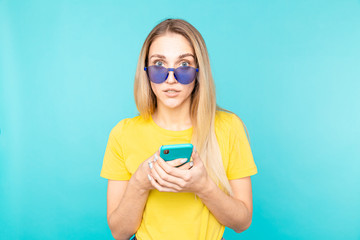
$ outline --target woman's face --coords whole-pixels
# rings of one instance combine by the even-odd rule
[[[191,46],[187,39],[181,35],[173,33],[169,33],[155,39],[151,45],[149,51],[148,65],[159,65],[168,68],[176,68],[182,66],[187,66],[196,67],[195,55]],[[191,99],[190,96],[194,88],[195,82],[197,80],[185,85],[180,83],[175,79],[173,71],[170,71],[168,76],[165,82],[158,84],[151,82],[151,87],[157,98],[157,107],[173,108],[172,109],[188,105],[189,107]]]

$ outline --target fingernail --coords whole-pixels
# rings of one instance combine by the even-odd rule
[[[153,167],[152,162],[147,163],[149,164],[149,168],[152,169]]]
[[[187,158],[183,158],[179,161],[182,163],[185,163],[187,160]]]
[[[155,153],[154,157],[154,161],[155,163],[158,159],[158,157]]]
[[[197,150],[195,146],[194,147],[194,152],[197,152]]]
[[[152,179],[150,175],[148,173],[148,178],[150,182]]]
[[[190,164],[191,168],[192,167],[194,163],[191,161]]]

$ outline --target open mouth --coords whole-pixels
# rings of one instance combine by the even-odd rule
[[[167,97],[177,97],[179,95],[180,91],[173,89],[168,89],[163,91]]]

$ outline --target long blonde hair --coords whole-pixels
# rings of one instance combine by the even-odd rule
[[[200,33],[189,23],[180,19],[168,19],[163,21],[153,28],[147,37],[142,47],[139,58],[135,76],[134,91],[135,100],[139,113],[144,119],[148,119],[154,112],[157,106],[156,97],[151,88],[150,82],[144,69],[147,64],[147,60],[150,46],[155,39],[168,33],[173,33],[180,34],[188,40],[194,49],[197,66],[199,70],[191,98],[190,115],[193,128],[192,142],[196,147],[205,166],[209,175],[221,189],[229,194],[232,194],[232,190],[228,180],[226,174],[223,164],[220,150],[215,133],[215,116],[216,110],[224,110],[217,107],[216,103],[215,86],[211,71],[208,53],[205,43]]]

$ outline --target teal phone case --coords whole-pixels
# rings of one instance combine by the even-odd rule
[[[190,161],[191,156],[193,149],[193,145],[189,143],[185,143],[187,144],[183,144],[165,145],[161,146],[160,151],[160,157],[165,161],[169,161],[174,160],[180,158],[187,158],[187,161],[183,164]]]

